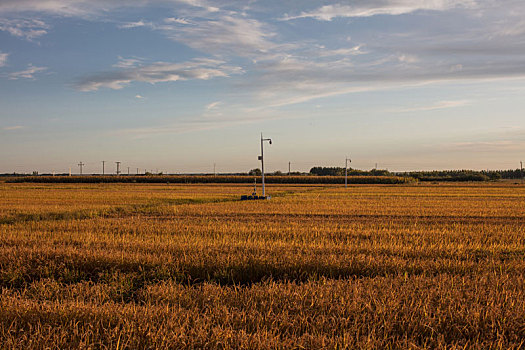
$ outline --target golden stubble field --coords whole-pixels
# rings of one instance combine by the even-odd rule
[[[0,348],[109,348],[113,349],[166,348],[470,348],[525,348],[525,188],[511,184],[451,185],[367,185],[345,188],[332,186],[269,185],[268,190],[274,197],[269,201],[238,201],[239,195],[251,193],[250,185],[99,184],[0,184]]]

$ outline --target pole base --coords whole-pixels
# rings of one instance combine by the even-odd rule
[[[262,200],[269,199],[272,197],[268,196],[264,196],[250,195],[242,195],[241,198],[241,200]]]

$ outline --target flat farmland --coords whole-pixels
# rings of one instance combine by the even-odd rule
[[[353,185],[347,188],[329,185],[271,185],[266,188],[273,198],[268,201],[238,201],[239,195],[251,193],[253,186],[237,184],[0,184],[0,348],[109,348],[113,349],[166,348],[366,348],[444,348],[450,349],[525,348],[525,187],[512,184],[398,185]]]

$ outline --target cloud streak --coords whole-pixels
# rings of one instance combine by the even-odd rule
[[[430,105],[413,107],[409,108],[404,108],[393,111],[395,112],[402,113],[417,112],[421,112],[437,110],[455,108],[466,106],[470,104],[470,100],[457,100],[453,101],[441,101]]]
[[[169,38],[175,41],[183,43],[190,47],[202,52],[217,55],[226,55],[231,56],[232,54],[244,57],[255,57],[266,54],[275,49],[277,45],[271,40],[276,34],[265,24],[257,20],[230,14],[220,14],[187,24],[180,21],[170,24],[160,25],[155,28],[160,30]]]
[[[13,126],[8,126],[1,128],[6,131],[11,131],[23,129],[24,127],[20,125],[15,125]]]
[[[46,67],[40,67],[29,64],[27,69],[20,71],[12,72],[8,74],[8,79],[12,80],[25,79],[35,79],[35,74],[46,71],[49,69]]]
[[[211,6],[206,1],[192,0],[128,0],[124,1],[102,0],[70,0],[66,1],[62,0],[2,0],[0,3],[0,14],[38,13],[42,13],[70,17],[83,17],[87,18],[95,16],[100,16],[109,14],[117,9],[123,8],[142,7],[153,5],[173,6],[175,4],[199,8],[209,12],[219,11],[217,7]]]
[[[311,11],[303,12],[299,15],[285,16],[283,20],[291,20],[305,18],[312,18],[321,21],[331,21],[335,18],[343,17],[350,18],[369,17],[377,15],[400,15],[407,14],[422,10],[439,11],[444,11],[459,7],[466,8],[471,8],[475,6],[476,2],[472,0],[421,0],[417,1],[409,0],[390,0],[386,1],[370,0],[365,1],[355,1],[355,4],[350,5],[334,4],[326,5]]]
[[[0,52],[0,67],[2,67],[6,66],[9,54],[8,53],[4,53]]]
[[[0,18],[0,31],[4,31],[14,36],[25,39],[29,41],[32,41],[46,34],[49,28],[49,26],[44,22],[40,20],[36,19],[10,19]]]
[[[114,71],[100,73],[85,77],[79,80],[74,84],[75,88],[81,91],[95,91],[101,88],[107,88],[117,90],[122,88],[133,82],[138,82],[154,84],[164,82],[170,82],[190,80],[207,80],[219,77],[228,77],[234,74],[240,74],[244,71],[239,67],[231,66],[222,61],[211,59],[194,59],[194,60],[180,63],[158,62],[148,65],[134,65],[129,62],[125,69]]]

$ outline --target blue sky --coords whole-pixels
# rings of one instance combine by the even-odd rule
[[[316,165],[343,166],[346,155],[352,158],[352,166],[360,169],[385,168],[392,170],[517,168],[525,156],[525,3],[521,0],[447,0],[271,1],[138,0],[120,1],[98,0],[1,0],[0,11],[0,172],[51,172],[78,171],[78,162],[85,162],[84,172],[101,172],[101,160],[107,160],[106,171],[114,172],[114,161],[121,161],[124,171],[161,170],[176,173],[213,171],[214,162],[219,172],[245,171],[257,167],[260,131],[275,141],[266,150],[268,170],[287,170],[289,160],[293,170],[306,171]]]

